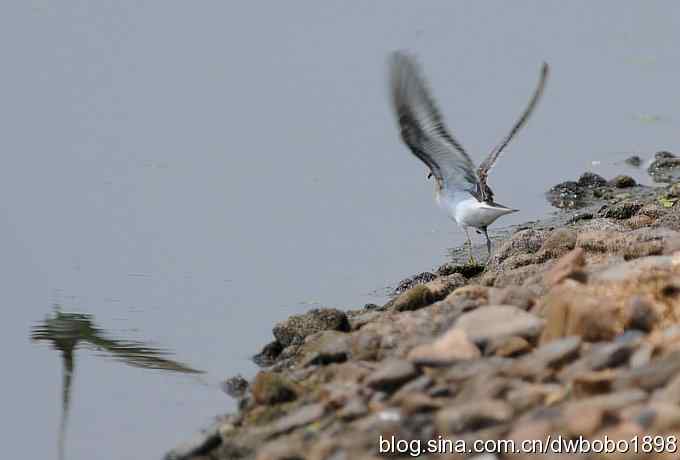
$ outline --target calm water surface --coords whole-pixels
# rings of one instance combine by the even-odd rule
[[[500,202],[523,210],[502,220],[504,226],[538,218],[549,211],[542,194],[548,187],[590,169],[607,176],[632,171],[621,163],[628,153],[649,157],[658,149],[680,150],[680,53],[679,4],[674,2],[394,2],[200,2],[104,2],[35,0],[6,2],[0,20],[1,106],[0,230],[4,315],[1,337],[5,358],[0,404],[8,434],[2,450],[7,458],[58,458],[60,429],[65,429],[65,459],[154,459],[220,413],[233,410],[235,404],[218,388],[221,380],[238,372],[250,377],[257,370],[248,358],[269,340],[274,322],[319,305],[347,308],[380,301],[384,286],[442,263],[449,248],[461,244],[462,234],[435,206],[425,169],[401,144],[387,101],[385,60],[389,51],[403,47],[418,53],[451,130],[478,160],[505,134],[533,91],[541,61],[549,61],[553,71],[544,99],[530,123],[505,154],[490,178]],[[66,424],[60,428],[65,397],[70,407]]]

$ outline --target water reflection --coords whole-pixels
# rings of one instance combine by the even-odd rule
[[[61,352],[63,367],[62,390],[62,413],[60,423],[58,439],[58,454],[60,460],[64,460],[65,448],[65,439],[75,367],[75,350],[80,346],[84,346],[93,350],[99,354],[122,362],[130,366],[184,373],[197,374],[202,372],[179,362],[168,359],[169,351],[153,347],[146,343],[140,341],[120,340],[108,337],[106,331],[96,326],[92,315],[86,314],[62,312],[58,307],[53,314],[33,327],[31,333],[31,340],[36,342],[41,341],[46,341],[51,343],[52,348]]]

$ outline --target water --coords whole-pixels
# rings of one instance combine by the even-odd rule
[[[680,29],[676,27],[680,5],[668,2],[550,2],[476,3],[387,1],[335,4],[312,2],[48,2],[6,2],[0,22],[1,87],[0,194],[4,319],[1,339],[5,356],[1,402],[7,438],[3,446],[6,457],[57,458],[63,400],[63,371],[73,362],[64,450],[67,459],[153,459],[234,404],[218,387],[224,377],[256,372],[248,358],[270,339],[274,322],[318,305],[348,308],[380,301],[383,287],[443,262],[448,248],[461,244],[462,234],[435,206],[425,168],[402,146],[387,102],[386,55],[403,47],[418,54],[452,132],[478,160],[504,135],[529,99],[543,59],[552,64],[552,78],[535,116],[503,156],[490,178],[499,202],[523,210],[500,221],[504,226],[538,218],[549,211],[542,193],[550,186],[591,169],[608,177],[633,170],[621,163],[628,154],[639,153],[648,158],[658,149],[679,150]],[[70,354],[29,338],[54,313],[55,305],[108,341],[130,343],[204,373],[185,373],[172,366],[134,366],[111,351],[80,338]]]

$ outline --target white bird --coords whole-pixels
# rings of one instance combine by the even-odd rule
[[[470,261],[474,261],[468,228],[472,227],[485,235],[489,257],[491,253],[491,243],[487,230],[488,226],[501,216],[518,211],[495,202],[493,193],[487,184],[488,174],[503,150],[527,121],[537,104],[543,92],[549,72],[548,64],[543,63],[539,82],[527,107],[510,132],[491,152],[476,170],[470,157],[460,144],[449,133],[420,72],[419,66],[413,57],[401,51],[392,53],[389,62],[390,80],[392,104],[399,123],[402,138],[413,154],[421,160],[431,171],[428,177],[435,176],[436,203],[465,231],[470,255]]]

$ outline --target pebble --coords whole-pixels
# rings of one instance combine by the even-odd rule
[[[222,388],[225,393],[233,398],[237,399],[243,397],[247,391],[249,387],[249,383],[243,376],[239,374],[224,381],[221,385]]]

